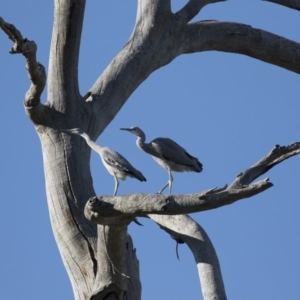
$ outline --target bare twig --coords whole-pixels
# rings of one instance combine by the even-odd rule
[[[8,51],[12,54],[21,53],[26,59],[26,67],[28,74],[29,78],[31,81],[31,85],[29,89],[26,94],[25,98],[24,103],[26,107],[30,107],[35,106],[40,103],[40,97],[44,89],[46,82],[46,74],[44,66],[38,62],[37,63],[36,56],[37,46],[35,42],[22,37],[22,35],[18,29],[12,24],[5,22],[3,18],[0,17],[0,26],[3,31],[7,34],[8,38],[14,42],[13,47]]]

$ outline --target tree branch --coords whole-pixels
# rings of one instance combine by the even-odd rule
[[[102,132],[119,111],[130,96],[147,77],[157,69],[171,61],[174,57],[173,50],[177,55],[177,49],[172,50],[169,26],[173,22],[170,4],[170,0],[139,0],[138,5],[137,16],[134,30],[129,40],[124,47],[103,72],[90,89],[84,98],[89,102],[95,117],[90,119],[93,123],[91,125],[92,129],[97,128],[96,138]]]
[[[300,74],[300,44],[269,32],[251,27],[252,26],[237,23],[213,21],[203,21],[192,23],[187,25],[187,29],[184,37],[181,43],[181,53],[190,53],[213,50],[243,54],[284,68]]]
[[[170,14],[171,12],[171,1],[169,0],[140,0],[138,1],[137,20],[142,20],[141,16],[143,16],[143,23],[147,19],[157,20],[159,18],[163,15]]]
[[[288,7],[292,9],[299,10],[300,12],[300,1],[298,0],[262,0],[265,1],[272,2],[280,5]]]
[[[251,167],[244,172],[238,175],[237,177],[231,185],[230,188],[239,188],[243,186],[247,185],[253,181],[260,176],[266,173],[270,169],[276,165],[289,158],[296,155],[300,153],[300,143],[298,142],[285,146],[281,146],[277,145],[263,158]]]
[[[209,4],[226,1],[227,0],[189,0],[189,2],[180,10],[176,13],[175,14],[176,19],[180,20],[180,23],[186,24],[187,23],[195,17],[200,11],[203,7]]]
[[[168,12],[168,1],[163,1],[159,6],[157,1],[152,3],[148,1],[139,1],[136,24],[132,35],[130,39],[93,85],[85,96],[85,100],[90,103],[91,112],[95,117],[89,116],[90,129],[95,132],[94,138],[98,137],[119,111],[130,96],[149,75],[159,68],[169,63],[178,56],[182,54],[213,50],[243,54],[281,67],[300,74],[300,44],[277,35],[242,24],[229,22],[207,21],[191,23],[183,26],[176,16]],[[198,7],[212,1],[190,1],[181,13],[188,16],[183,18],[189,18],[198,11]],[[188,7],[192,7],[191,11]]]
[[[203,298],[205,300],[211,299],[222,300],[226,300],[226,295],[218,258],[215,250],[208,236],[202,227],[190,217],[186,215],[167,216],[155,215],[152,214],[148,216],[159,225],[176,240],[179,240],[187,244],[194,256],[198,271]]]
[[[74,111],[79,109],[81,105],[71,105],[71,103],[77,103],[79,99],[82,99],[79,92],[78,77],[78,67],[80,43],[85,7],[85,0],[55,0],[54,13],[54,20],[50,52],[48,90],[48,100],[55,109],[60,112],[67,112],[74,115]]]
[[[118,299],[124,299],[125,292],[129,299],[141,299],[141,285],[139,275],[139,263],[136,257],[131,237],[127,233],[127,226],[129,222],[123,220],[117,224],[106,226],[98,225],[97,254],[97,264],[98,266],[96,274],[95,283],[89,299],[92,300],[98,300],[107,299],[112,293]]]
[[[38,62],[37,63],[36,56],[37,46],[35,42],[22,37],[22,35],[18,29],[12,24],[6,23],[3,18],[0,17],[0,26],[3,31],[7,34],[8,38],[14,42],[13,46],[9,52],[13,54],[21,53],[26,59],[26,67],[29,78],[32,84],[26,94],[24,102],[26,108],[30,108],[36,106],[40,103],[40,97],[44,89],[46,82],[46,74],[44,66]]]
[[[166,196],[159,194],[137,194],[127,195],[120,197],[93,197],[85,204],[85,216],[90,220],[99,224],[109,224],[109,219],[127,216],[133,218],[139,216],[146,216],[150,214],[168,215],[185,214],[213,209],[230,204],[242,199],[251,197],[273,186],[268,179],[260,181],[248,186],[253,180],[284,160],[300,153],[300,141],[286,146],[277,146],[261,160],[252,167],[239,174],[230,186],[218,189],[213,189],[200,193],[185,195],[174,195]]]
[[[127,232],[127,224],[122,224],[118,226],[98,226],[97,253],[97,262],[98,266],[95,282],[92,293],[89,299],[95,299],[99,300],[103,299],[112,292],[118,295],[116,299],[123,299],[124,292],[126,291],[126,282],[130,277],[126,274],[126,254]]]
[[[136,249],[134,248],[132,240],[130,235],[128,233],[127,237],[126,248],[126,263],[127,269],[126,273],[130,278],[127,282],[127,290],[126,295],[128,299],[141,299],[141,293],[142,289],[140,279],[139,266],[139,262],[136,255]]]

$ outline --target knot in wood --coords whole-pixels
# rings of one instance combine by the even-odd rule
[[[87,203],[88,206],[91,211],[95,210],[97,208],[102,205],[103,202],[102,197],[93,197],[89,199]]]

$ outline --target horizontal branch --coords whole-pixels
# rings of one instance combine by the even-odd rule
[[[300,1],[298,0],[263,0],[266,1],[271,2],[284,6],[288,7],[292,9],[295,9],[300,11]]]
[[[165,195],[157,194],[131,194],[113,198],[108,196],[93,197],[89,199],[85,207],[85,215],[89,220],[103,225],[110,224],[109,219],[128,216],[132,217],[142,216],[146,216],[150,214],[167,215],[188,214],[212,209],[227,205],[242,199],[251,197],[273,186],[274,185],[266,180],[255,183],[247,188],[223,190],[217,192],[213,190],[206,192],[184,195],[171,195],[167,197]]]
[[[181,53],[192,53],[213,50],[243,54],[260,60],[269,63],[276,65],[300,74],[300,44],[291,40],[285,38],[263,30],[254,28],[248,25],[238,23],[213,21],[203,21],[192,23],[187,25],[187,29],[181,45]]]
[[[253,180],[284,160],[300,153],[300,141],[286,146],[277,146],[256,164],[238,175],[231,185],[218,189],[212,189],[199,193],[184,195],[173,195],[167,196],[160,194],[131,194],[120,197],[113,197],[103,196],[90,198],[85,207],[85,216],[90,220],[99,224],[108,224],[110,219],[121,218],[124,222],[124,218],[133,218],[139,216],[148,216],[149,214],[166,215],[186,214],[213,209],[230,204],[242,199],[248,198],[260,193],[273,186],[268,178],[249,185]]]
[[[25,98],[24,103],[26,107],[32,107],[38,105],[40,102],[40,97],[44,89],[46,82],[46,72],[44,66],[38,62],[37,63],[36,56],[37,46],[35,42],[22,37],[22,35],[18,29],[14,25],[7,23],[0,17],[0,26],[3,31],[7,34],[8,38],[14,42],[13,46],[9,52],[13,54],[21,53],[26,59],[26,69],[28,73],[29,78],[31,82],[31,86],[27,92]]]

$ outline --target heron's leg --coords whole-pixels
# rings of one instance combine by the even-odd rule
[[[169,184],[169,180],[164,186],[158,193],[159,194],[161,194],[164,190]]]
[[[115,183],[114,193],[113,196],[115,196],[117,192],[119,184],[119,182],[116,176],[117,175],[114,175]]]
[[[173,177],[171,171],[169,171],[169,194],[171,194],[172,187]]]
[[[169,169],[167,170],[169,175],[169,179],[168,181],[158,193],[161,194],[168,185],[169,187],[169,192],[171,195],[171,190],[173,178],[170,170]]]

